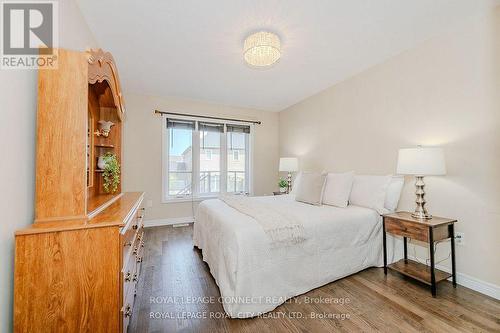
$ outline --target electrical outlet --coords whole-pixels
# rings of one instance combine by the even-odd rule
[[[455,232],[455,244],[459,245],[463,245],[465,244],[464,233],[462,232]]]
[[[151,200],[147,200],[147,207],[149,208],[153,207],[153,201]]]

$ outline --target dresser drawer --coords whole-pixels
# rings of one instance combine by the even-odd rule
[[[143,228],[141,228],[136,232],[136,236],[134,239],[131,250],[131,256],[135,256],[137,257],[141,252],[142,254],[142,249],[144,246],[144,242],[143,240],[144,236],[144,232]]]
[[[127,221],[121,230],[121,235],[125,235],[130,232],[137,231],[143,224],[142,220],[143,220],[144,213],[145,209],[143,208],[136,207],[131,213],[127,219]]]
[[[126,224],[121,230],[122,244],[123,242],[122,255],[124,260],[123,262],[125,265],[125,259],[133,252],[135,247],[136,247],[135,242],[141,241],[143,236],[143,225],[142,218],[143,220],[144,209],[136,209],[131,216]],[[138,236],[140,237],[138,240]]]
[[[138,249],[136,256],[135,254],[135,259],[137,265],[138,263],[139,267],[141,263],[142,264],[143,261],[144,251],[142,246],[139,246]]]
[[[134,302],[134,290],[135,289],[131,288],[128,293],[124,295],[124,297],[123,306],[121,310],[122,320],[122,332],[127,332],[127,330],[133,310]]]
[[[428,242],[429,240],[429,227],[425,225],[421,225],[414,223],[398,220],[391,218],[385,217],[385,228],[386,232],[395,235],[397,235],[421,241]]]
[[[138,230],[130,229],[131,230],[127,230],[125,234],[121,236],[122,238],[122,264],[124,268],[127,264],[128,258],[129,258],[134,255],[134,250],[137,245],[136,243],[139,243],[138,238],[140,234]]]
[[[128,318],[126,314],[129,307],[131,312],[134,304],[135,295],[137,290],[137,285],[139,278],[141,262],[137,262],[137,258],[141,256],[142,250],[140,254],[131,256],[129,262],[124,270],[123,275],[123,307],[122,311],[124,316],[124,324],[128,322]]]
[[[124,258],[124,262],[122,270],[122,279],[123,293],[124,299],[132,287],[134,281],[133,280],[134,275],[136,272],[136,256],[131,253],[130,256]]]
[[[143,225],[143,221],[145,210],[145,208],[141,208],[139,210],[138,208],[137,214],[138,226],[140,229]]]
[[[138,253],[136,257],[136,271],[138,277],[141,271],[142,263],[144,259],[144,244],[141,240],[141,244],[140,242]]]
[[[137,233],[136,230],[130,229],[129,229],[121,236],[122,240],[123,247],[122,248],[122,253],[123,257],[125,257],[132,247]]]
[[[144,230],[143,221],[144,209],[136,209],[130,216],[128,221],[121,231],[121,235],[123,247],[122,252],[122,288],[121,292],[122,298],[122,306],[121,310],[122,318],[122,326],[123,332],[127,332],[127,328],[129,323],[132,312],[137,283],[139,279],[141,265],[143,257],[144,237]]]
[[[126,293],[128,288],[138,279],[133,277],[138,277],[139,272],[137,272],[136,268],[138,261],[140,257],[142,262],[142,256],[144,243],[143,242],[144,233],[142,229],[141,229],[136,232],[131,245],[126,247],[124,252],[122,261],[123,265],[122,269],[123,277],[124,294]]]

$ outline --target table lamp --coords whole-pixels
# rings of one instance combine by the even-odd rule
[[[445,175],[446,173],[445,160],[442,148],[434,147],[423,147],[419,146],[415,148],[410,148],[400,149],[398,156],[397,173],[404,175],[414,175],[416,179],[415,185],[416,187],[416,207],[412,217],[419,219],[430,219],[433,217],[427,211],[425,207],[425,189],[424,176],[431,175]]]
[[[291,193],[290,192],[292,188],[292,172],[294,172],[298,171],[298,159],[294,157],[281,157],[279,163],[279,171],[282,172],[288,172],[287,183],[288,181],[287,193]]]

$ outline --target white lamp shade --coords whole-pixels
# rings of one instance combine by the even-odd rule
[[[279,171],[292,172],[298,171],[298,159],[294,157],[282,157],[284,158],[280,158],[279,167]]]
[[[398,174],[423,176],[430,175],[446,175],[446,170],[443,149],[435,147],[419,147],[415,148],[411,148],[399,149],[397,171]]]

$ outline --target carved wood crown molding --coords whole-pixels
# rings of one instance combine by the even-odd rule
[[[118,109],[120,117],[124,114],[125,110],[123,98],[119,78],[118,73],[113,56],[109,52],[105,52],[101,49],[92,49],[87,51],[88,55],[89,70],[88,71],[88,80],[91,85],[93,83],[107,81],[111,89],[115,103]]]

